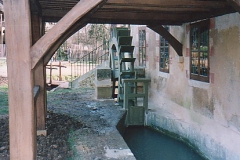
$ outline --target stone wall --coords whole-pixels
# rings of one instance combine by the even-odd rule
[[[95,69],[92,70],[81,76],[72,82],[71,86],[72,88],[87,87],[94,88],[95,86]]]
[[[159,71],[159,35],[147,28],[146,27],[147,39],[147,56],[146,77],[151,78],[149,97],[149,108],[151,109],[147,117],[147,121],[148,125],[169,131],[177,134],[181,137],[189,140],[191,144],[195,146],[210,159],[226,159],[237,160],[240,156],[239,148],[240,140],[240,82],[240,15],[236,13],[215,18],[210,20],[210,82],[208,83],[192,80],[190,78],[189,45],[189,35],[190,29],[189,24],[185,24],[181,26],[170,27],[170,31],[183,45],[183,53],[184,61],[180,64],[179,57],[172,47],[170,47],[170,69],[169,73],[164,73]],[[135,57],[138,58],[138,30],[140,26],[132,26],[133,44],[136,46],[134,52]]]

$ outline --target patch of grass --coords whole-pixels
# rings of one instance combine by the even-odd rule
[[[9,111],[8,107],[4,106],[6,107],[0,107],[0,115],[6,115],[10,112]]]
[[[8,86],[6,85],[2,85],[4,86],[0,86],[0,115],[8,114]]]
[[[75,145],[76,139],[75,135],[74,137],[75,133],[74,135],[74,130],[72,129],[70,129],[68,141],[68,143],[70,147],[71,151],[73,151],[73,153],[72,157],[68,158],[68,160],[74,160],[77,155],[78,155],[77,150],[75,146],[76,144]]]

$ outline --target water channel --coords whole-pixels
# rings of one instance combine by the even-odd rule
[[[145,127],[128,127],[123,134],[123,137],[136,158],[138,160],[206,160],[198,154],[191,148],[189,146],[182,142],[165,135],[161,134],[161,133],[149,128]]]

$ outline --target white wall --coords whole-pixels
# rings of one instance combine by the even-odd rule
[[[240,145],[240,14],[236,13],[211,19],[210,30],[210,82],[208,83],[190,80],[189,69],[189,24],[185,24],[179,27],[175,26],[171,27],[170,31],[183,45],[183,49],[184,63],[179,63],[177,54],[171,46],[170,49],[170,69],[169,73],[163,73],[159,71],[159,48],[158,44],[159,40],[159,35],[147,28],[147,49],[148,59],[146,71],[147,77],[151,78],[149,107],[151,110],[148,115],[148,125],[165,129],[178,134],[184,138],[186,138],[210,159],[227,159],[234,160],[240,159],[240,153],[239,149]],[[137,46],[138,42],[138,26],[132,26],[133,45]],[[138,47],[135,47],[135,55],[137,55]]]

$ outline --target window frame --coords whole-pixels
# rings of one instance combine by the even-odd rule
[[[143,29],[139,29],[138,33],[139,37],[139,66],[146,66],[146,30],[145,28]],[[141,32],[144,32],[144,34],[141,34]]]
[[[169,73],[169,69],[170,65],[169,60],[169,50],[170,52],[169,47],[170,47],[169,43],[163,36],[159,35],[159,71],[162,72]],[[161,63],[162,55],[163,55],[161,51],[161,49],[164,49],[164,53],[165,53],[167,49],[168,57],[168,63],[167,61],[168,65],[168,68],[164,67],[164,68],[161,67],[162,61]],[[169,26],[164,26],[164,28],[168,30],[168,31],[170,30]],[[166,56],[163,57],[165,60],[163,63],[167,63],[166,62]],[[161,42],[163,39],[164,44],[162,47]]]
[[[210,23],[210,19],[206,20],[190,24],[190,56],[189,60],[190,60],[189,66],[190,70],[190,79],[204,82],[208,82],[209,83],[210,68],[209,67],[210,62],[209,41]],[[207,76],[200,75],[200,61],[201,59],[200,54],[203,53],[207,53],[207,69],[206,67]],[[207,42],[208,42],[207,50],[201,51],[200,46],[201,45],[199,45],[201,41],[200,38],[200,31],[202,31],[202,30],[206,31],[207,29],[207,34],[208,38]],[[192,31],[194,28],[198,28],[198,41],[197,39],[198,45],[196,50],[191,49],[193,48],[193,43],[192,45],[193,40]],[[197,52],[198,60],[197,58],[198,63],[197,68],[196,67],[198,74],[194,74],[193,71],[193,61],[192,56],[193,52]]]

